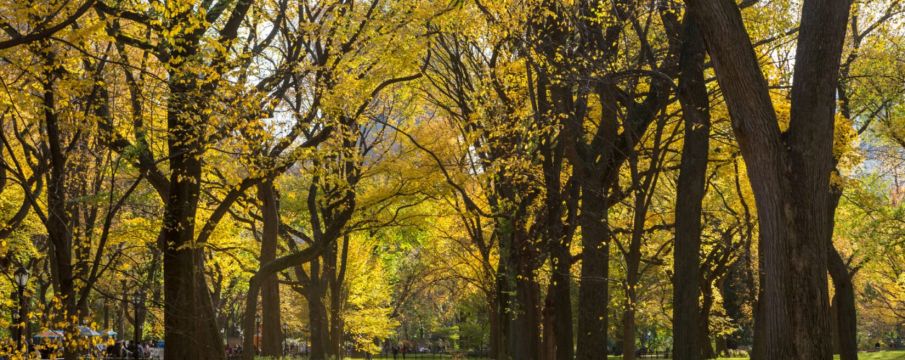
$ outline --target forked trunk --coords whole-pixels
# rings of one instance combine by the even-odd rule
[[[767,84],[737,4],[730,0],[688,0],[687,5],[701,27],[733,124],[733,129],[748,168],[748,174],[757,203],[763,280],[756,318],[755,355],[760,359],[829,360],[832,356],[829,328],[829,304],[827,284],[827,241],[833,226],[829,213],[830,175],[832,171],[835,112],[835,99],[842,48],[851,2],[847,0],[805,0],[802,7],[791,95],[791,108],[788,131],[780,129]]]

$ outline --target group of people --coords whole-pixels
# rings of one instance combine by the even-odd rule
[[[226,345],[225,351],[227,356],[230,357],[234,356],[241,355],[243,350],[242,346],[237,344],[238,345]]]
[[[135,359],[137,354],[139,359],[151,359],[158,358],[161,349],[157,348],[154,343],[150,341],[137,344],[133,342],[122,340],[117,340],[111,344],[106,341],[97,341],[92,348],[90,356],[94,358],[125,359]],[[26,344],[30,358],[48,359],[53,357],[62,355],[63,350],[62,345],[59,341],[49,340],[37,340],[27,339]],[[0,349],[0,354],[4,353],[5,349]],[[12,345],[8,349],[15,349]],[[4,359],[1,355],[0,359]]]
[[[155,346],[151,341],[136,344],[127,340],[117,340],[113,345],[107,346],[103,349],[106,357],[113,358],[134,358],[137,351],[138,358],[143,359],[151,358],[154,352]]]
[[[404,359],[406,358],[406,354],[410,351],[407,345],[403,344],[400,346],[393,345],[391,350],[393,355],[393,359],[397,359],[397,355],[401,354],[403,360]]]

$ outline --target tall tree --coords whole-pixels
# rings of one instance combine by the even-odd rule
[[[761,293],[756,314],[755,357],[765,359],[783,358],[827,359],[831,357],[829,326],[826,247],[827,232],[831,229],[828,207],[833,140],[836,85],[850,2],[846,0],[820,1],[803,1],[791,97],[791,116],[788,131],[781,131],[764,76],[761,71],[738,6],[732,1],[707,1],[693,0],[688,2],[689,9],[700,25],[722,90],[728,106],[756,199],[760,225],[760,251],[763,256]]]
[[[702,225],[702,203],[705,194],[709,145],[710,118],[708,93],[704,76],[704,65],[705,49],[694,20],[686,15],[683,40],[679,63],[680,70],[678,96],[682,108],[684,120],[684,138],[676,198],[674,261],[673,284],[673,359],[700,359],[702,346],[707,339],[700,327],[702,313],[699,301],[701,272],[700,265]]]
[[[156,186],[164,204],[163,228],[160,244],[163,252],[164,280],[166,358],[221,359],[225,357],[204,269],[206,240],[234,200],[224,199],[220,208],[196,235],[196,225],[204,165],[202,159],[204,152],[217,138],[214,128],[226,129],[211,109],[218,107],[216,92],[224,83],[221,78],[235,65],[232,57],[236,55],[235,42],[253,0],[238,1],[234,6],[225,1],[196,3],[189,1],[168,2],[162,9],[153,10],[136,3],[121,3],[111,6],[102,1],[97,4],[98,12],[133,24],[147,34],[156,35],[142,37],[115,23],[107,29],[122,47],[128,46],[147,51],[166,67],[167,75],[166,121],[169,174],[168,180],[154,162],[139,163],[144,172],[156,174]],[[235,188],[234,198],[254,185],[257,181],[246,181]],[[121,149],[133,146],[126,139],[120,138],[113,143]],[[151,158],[148,148],[139,148],[145,158]],[[262,52],[262,48],[252,48],[246,55]],[[136,133],[142,134],[142,126],[136,126]],[[134,119],[136,125],[143,124],[140,119]],[[215,30],[216,37],[207,30]],[[219,50],[210,51],[213,45]]]

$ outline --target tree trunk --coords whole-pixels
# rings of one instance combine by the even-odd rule
[[[831,245],[829,250],[828,267],[832,280],[835,292],[832,300],[834,317],[835,322],[833,336],[834,344],[838,344],[838,352],[841,360],[858,360],[857,341],[857,319],[855,301],[855,294],[851,275],[845,263],[840,255]]]
[[[684,139],[677,189],[676,203],[673,290],[673,359],[692,360],[701,358],[700,350],[706,339],[706,333],[700,333],[701,316],[707,315],[701,312],[699,303],[701,271],[700,267],[701,245],[701,223],[702,203],[705,193],[705,185],[709,146],[709,130],[710,126],[709,101],[703,71],[705,50],[694,20],[686,15],[684,40],[680,58],[679,98],[685,120]]]
[[[607,207],[605,202],[606,196],[600,188],[592,188],[583,186],[582,190],[581,217],[580,215],[582,251],[581,280],[579,287],[577,353],[577,359],[584,360],[605,359],[608,351],[607,340],[609,293],[608,289],[609,265],[609,253],[610,247],[607,220]]]
[[[332,354],[330,347],[329,325],[327,309],[323,301],[323,291],[317,288],[317,286],[311,286],[306,293],[306,298],[308,302],[310,339],[311,343],[310,360],[324,360],[329,359]]]
[[[341,249],[337,249],[335,242],[328,254],[329,258],[325,259],[325,262],[330,271],[325,272],[325,276],[329,276],[327,283],[330,291],[330,328],[329,332],[330,340],[330,353],[337,358],[341,358],[343,354],[342,346],[344,334],[344,320],[342,315],[345,299],[344,286],[350,239],[350,235],[344,235]]]
[[[724,356],[728,355],[728,340],[726,336],[722,335],[718,336],[714,339],[715,344],[716,356]]]
[[[752,268],[749,263],[750,255],[750,248],[744,247],[745,254],[730,265],[728,276],[720,281],[719,289],[723,302],[723,306],[729,319],[737,326],[739,330],[724,337],[725,349],[717,349],[721,354],[723,350],[737,349],[740,340],[749,337],[751,333],[750,324],[748,321],[749,317],[744,313],[743,308],[745,304],[752,304],[750,295],[753,290]]]
[[[509,316],[508,305],[511,300],[508,276],[509,271],[507,267],[508,262],[504,260],[504,256],[500,256],[498,261],[495,292],[496,290],[496,308],[494,309],[498,318],[499,326],[499,337],[496,341],[497,353],[497,360],[510,360],[509,353],[508,340],[512,335],[509,325]]]
[[[553,307],[553,321],[552,326],[555,349],[555,359],[565,359],[569,360],[573,359],[573,350],[574,350],[572,329],[571,292],[570,282],[571,280],[571,256],[569,252],[569,248],[560,246],[556,251],[557,255],[553,262],[550,290],[552,294],[551,298]]]
[[[512,359],[537,360],[540,347],[538,289],[538,285],[532,272],[527,273],[521,272],[515,282],[515,302],[509,306],[513,307],[509,319],[511,334],[508,340],[510,354]]]
[[[490,332],[489,337],[489,359],[501,360],[499,348],[501,334],[499,309],[496,296],[492,295],[488,301],[488,306],[489,328]]]
[[[541,350],[540,346],[539,295],[538,287],[531,262],[530,242],[526,235],[518,225],[514,226],[509,226],[509,234],[503,235],[510,238],[506,245],[510,248],[505,257],[508,263],[506,268],[508,272],[505,279],[506,291],[511,293],[506,304],[506,312],[509,332],[506,339],[508,356],[512,359],[537,360]]]
[[[617,100],[619,91],[612,86],[602,86],[596,90],[601,102],[600,123],[592,141],[588,144],[580,136],[576,140],[592,155],[581,162],[575,160],[575,176],[580,185],[580,209],[579,222],[581,230],[582,254],[581,281],[579,285],[577,359],[584,360],[605,359],[608,352],[609,265],[611,235],[608,222],[609,200],[609,188],[614,182],[622,161],[617,158],[616,154],[627,154],[617,147],[613,140],[619,137],[619,106]]]
[[[165,208],[163,234],[165,313],[165,357],[169,359],[224,359],[225,355],[222,339],[218,331],[210,294],[204,274],[204,253],[203,244],[196,244],[194,240],[195,221],[200,189],[202,167],[199,156],[200,140],[196,129],[198,120],[191,115],[197,113],[191,103],[190,84],[193,80],[177,76],[170,80],[170,101],[168,105],[168,119],[171,178],[170,189]]]
[[[200,269],[203,265],[203,255],[201,249],[191,249],[175,250],[180,245],[170,245],[164,252],[165,306],[165,341],[167,345],[165,349],[166,358],[221,359],[225,357],[221,338],[218,331],[207,284]]]
[[[555,292],[551,283],[548,289],[542,312],[542,325],[543,329],[542,340],[542,351],[539,358],[543,360],[553,360],[557,359],[556,350],[556,346],[557,338],[554,324],[556,320],[554,297]]]
[[[279,285],[276,273],[262,278],[261,291],[261,310],[262,316],[261,355],[277,357],[282,356],[282,336]],[[258,186],[259,196],[263,221],[263,227],[261,241],[260,263],[265,264],[275,260],[278,240],[280,220],[279,213],[279,202],[277,193],[272,178]]]
[[[344,324],[342,314],[343,297],[341,287],[341,281],[331,290],[329,314],[330,312],[330,328],[329,332],[330,350],[331,354],[339,358],[343,355],[342,348]]]
[[[136,312],[138,324],[137,325],[137,331],[139,335],[139,340],[144,332],[144,325],[148,316],[148,309],[147,307],[148,299],[154,297],[154,293],[149,293],[143,289],[138,291],[138,308]],[[156,249],[151,249],[152,253],[152,258],[148,268],[144,283],[149,285],[154,284],[158,273],[160,257]]]
[[[700,310],[699,321],[695,325],[700,336],[698,344],[699,346],[698,351],[700,352],[697,358],[710,359],[717,358],[711,343],[709,324],[710,325],[709,316],[713,305],[714,299],[712,287],[708,284],[707,289],[703,289],[703,299]]]
[[[242,360],[253,360],[255,356],[255,349],[254,338],[257,330],[255,326],[259,293],[260,293],[260,282],[258,278],[254,276],[249,280],[249,287],[244,311],[242,319],[243,341],[243,345]]]
[[[622,343],[623,360],[635,360],[636,342],[635,302],[637,299],[634,288],[633,290],[632,285],[627,285],[626,290],[626,307],[623,313],[622,339],[623,345]]]
[[[625,309],[623,317],[623,360],[634,360],[636,347],[636,321],[635,316],[638,304],[637,288],[640,278],[640,265],[642,258],[642,249],[646,216],[649,204],[647,196],[647,191],[653,191],[655,185],[650,178],[642,183],[636,167],[637,154],[631,154],[632,170],[632,184],[637,188],[634,193],[634,209],[631,238],[627,251],[623,253],[625,261],[625,279],[623,283],[626,301]]]
[[[840,59],[850,5],[848,0],[806,0],[803,5],[791,96],[792,103],[789,129],[784,133],[780,130],[767,85],[737,5],[731,0],[691,0],[686,3],[700,25],[708,46],[718,80],[726,101],[756,199],[760,225],[760,251],[763,256],[762,295],[758,302],[755,353],[759,359],[830,359],[832,355],[829,330],[826,239],[832,226],[827,210],[832,163],[835,99]]]
[[[857,316],[853,280],[856,270],[850,269],[834,245],[832,236],[833,232],[832,226],[835,221],[835,213],[842,195],[842,189],[833,187],[830,192],[829,225],[827,242],[828,269],[835,292],[832,301],[832,336],[834,348],[834,352],[840,355],[840,360],[857,360],[858,356],[857,339]]]
[[[255,355],[254,348],[255,320],[260,289],[260,280],[270,274],[274,274],[294,266],[298,266],[316,259],[323,251],[323,245],[315,243],[312,247],[281,257],[270,263],[264,264],[250,280],[246,297],[246,302],[244,312],[242,319],[243,338],[243,347],[245,350],[242,355],[242,360],[252,360]]]
[[[77,305],[72,254],[72,232],[66,194],[66,156],[63,149],[65,145],[55,107],[56,99],[54,89],[55,74],[53,69],[56,67],[53,53],[48,51],[45,55],[45,64],[43,90],[44,122],[49,152],[50,170],[47,174],[47,219],[45,225],[52,248],[52,270],[54,275],[56,295],[63,305],[59,320],[65,324],[65,331],[68,338],[76,339],[80,336],[77,326],[80,325]],[[79,346],[67,346],[64,352],[65,358],[76,358],[83,349]]]

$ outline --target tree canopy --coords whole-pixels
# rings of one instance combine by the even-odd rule
[[[746,355],[756,359],[858,359],[858,350],[905,347],[905,30],[905,3],[898,0],[608,0],[0,0],[0,274],[0,357],[96,357],[139,342],[163,342],[167,359],[222,359],[305,354],[316,360],[413,351],[523,360],[634,358],[656,352],[684,360]]]

